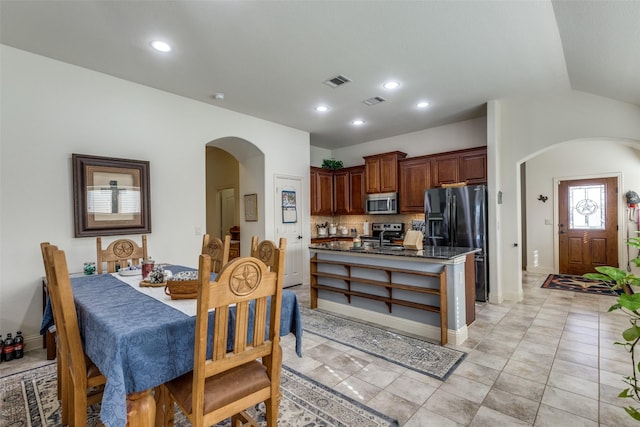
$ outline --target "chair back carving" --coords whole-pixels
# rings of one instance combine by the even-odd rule
[[[211,272],[218,273],[229,260],[230,244],[230,236],[226,235],[223,240],[218,238],[214,238],[209,234],[204,234],[203,239],[201,254],[208,255],[211,257]]]
[[[286,250],[286,238],[280,238],[279,242],[279,246],[276,246],[274,242],[267,240],[259,241],[259,236],[252,236],[251,247],[251,256],[259,259],[267,265],[270,269],[272,271],[279,273],[284,273],[279,264],[279,258],[275,255],[279,254],[278,250],[283,254]],[[283,256],[281,260],[285,260]]]
[[[126,267],[129,262],[132,265],[139,265],[140,262],[148,258],[147,247],[147,236],[142,234],[142,246],[140,246],[134,241],[130,239],[118,239],[109,244],[105,250],[102,247],[101,237],[97,237],[96,241],[97,249],[97,270],[98,274],[102,274],[103,270],[103,263],[107,262],[107,273],[112,273],[116,271],[116,263],[119,263],[121,267]]]

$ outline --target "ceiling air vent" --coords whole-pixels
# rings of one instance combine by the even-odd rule
[[[381,97],[377,96],[376,97],[370,98],[361,102],[369,106],[372,106],[380,103],[385,101],[387,100]]]
[[[342,75],[337,75],[339,76],[334,77],[323,82],[325,84],[333,88],[336,88],[351,81],[350,79]]]

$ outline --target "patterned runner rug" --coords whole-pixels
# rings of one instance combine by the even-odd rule
[[[610,288],[612,287],[601,281],[588,279],[581,276],[573,275],[550,274],[541,287],[544,288],[564,290],[572,291],[581,293],[598,294],[600,295],[615,296],[620,294]]]
[[[436,344],[383,329],[368,324],[337,316],[321,311],[301,307],[304,331],[332,340],[410,369],[444,381],[464,359],[466,353]]]
[[[280,412],[277,426],[288,426],[292,427],[335,426],[353,427],[398,426],[397,421],[330,389],[303,375],[283,365],[281,387],[283,395],[280,405]],[[0,378],[0,426],[61,427],[59,403],[57,396],[56,363],[42,367]],[[95,405],[89,409],[87,426],[92,427],[99,425],[99,405]],[[176,406],[175,427],[186,427],[191,425]],[[264,421],[264,407],[261,403],[257,408],[253,408],[250,412],[263,425],[267,425]],[[230,425],[230,420],[216,425],[221,427]]]

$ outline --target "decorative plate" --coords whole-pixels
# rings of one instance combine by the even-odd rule
[[[139,266],[129,266],[131,267],[123,268],[119,269],[118,274],[122,276],[132,276],[139,275],[143,272]]]

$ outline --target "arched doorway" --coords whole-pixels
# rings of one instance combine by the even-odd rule
[[[216,147],[206,146],[206,205],[206,233],[220,238],[229,233],[229,229],[235,225],[240,225],[240,219],[238,198],[239,190],[239,163],[235,157],[226,151]]]
[[[620,176],[618,194],[618,257],[620,264],[626,266],[626,254],[624,242],[627,232],[637,230],[637,223],[628,220],[624,198],[626,191],[640,185],[640,142],[607,138],[590,138],[559,143],[534,154],[525,160],[521,169],[521,218],[523,271],[548,274],[559,272],[559,248],[558,185],[559,179],[581,178],[599,176]]]
[[[265,236],[264,216],[259,214],[264,211],[264,154],[254,145],[248,141],[235,137],[226,137],[213,140],[206,144],[206,206],[207,232],[216,236],[228,234],[228,230],[222,229],[222,216],[223,202],[222,195],[229,190],[233,190],[235,223],[240,227],[240,254],[244,256],[249,255],[250,241],[252,235]],[[243,194],[257,194],[258,214],[257,221],[245,221],[242,200]]]

